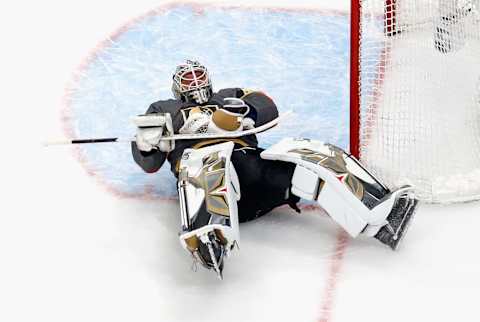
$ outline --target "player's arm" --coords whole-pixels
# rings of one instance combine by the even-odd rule
[[[158,171],[166,160],[167,154],[170,151],[174,148],[174,141],[161,141],[162,136],[173,134],[172,121],[169,113],[162,113],[161,110],[156,105],[152,104],[148,109],[146,114],[137,116],[134,120],[134,122],[137,127],[136,140],[131,145],[133,159],[145,172],[152,173]]]
[[[239,88],[229,88],[220,90],[217,94],[214,95],[213,101],[217,101],[222,103],[224,108],[229,109],[232,109],[227,106],[233,104],[229,104],[228,98],[234,97],[242,100],[247,107],[248,105],[248,113],[243,116],[247,119],[250,119],[254,121],[254,127],[260,126],[273,120],[278,117],[279,113],[276,105],[271,98],[262,92]],[[239,105],[236,102],[234,105]]]
[[[145,172],[149,173],[153,173],[159,170],[165,161],[167,156],[167,153],[156,150],[148,152],[141,151],[138,147],[135,141],[132,141],[131,145],[132,155],[134,160]]]
[[[250,108],[250,112],[247,116],[255,121],[255,127],[260,126],[277,118],[279,114],[277,107],[273,100],[261,91],[254,91],[246,89],[239,89],[237,93],[239,94],[239,98],[243,100]]]

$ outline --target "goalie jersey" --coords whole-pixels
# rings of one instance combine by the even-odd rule
[[[242,99],[250,108],[249,112],[245,117],[252,119],[257,127],[273,120],[278,117],[278,111],[274,102],[267,96],[261,92],[254,91],[238,88],[227,88],[213,94],[209,101],[200,105],[195,103],[172,99],[159,101],[152,103],[145,114],[156,113],[169,113],[172,118],[174,131],[176,135],[183,126],[188,118],[190,112],[195,109],[208,109],[212,112],[223,107],[224,99],[233,97]],[[172,172],[178,177],[178,169],[179,161],[185,149],[190,148],[199,148],[214,144],[230,141],[234,142],[236,147],[257,147],[258,143],[257,139],[255,135],[249,135],[238,138],[182,140],[175,142],[175,149],[168,153],[162,152],[158,150],[153,150],[149,152],[140,151],[137,147],[135,142],[132,142],[132,152],[134,160],[145,172],[152,173],[158,171],[167,159],[170,163]]]

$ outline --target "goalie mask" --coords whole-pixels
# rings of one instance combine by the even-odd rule
[[[172,91],[176,99],[179,99],[185,102],[194,102],[198,104],[204,104],[209,100],[213,92],[209,75],[206,67],[196,61],[187,60],[186,63],[182,64],[177,67],[173,76],[173,80]]]

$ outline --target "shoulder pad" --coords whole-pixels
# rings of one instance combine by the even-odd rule
[[[168,99],[170,100],[162,100],[152,103],[147,111],[147,115],[149,113],[169,113],[173,115],[175,113],[183,107],[186,105],[182,101],[173,99]]]
[[[242,97],[246,96],[252,93],[256,92],[258,92],[252,89],[243,88],[241,89],[243,93]]]
[[[240,98],[243,94],[243,90],[240,88],[226,88],[219,90],[216,94],[215,92],[214,97],[215,95],[223,97],[233,97]]]

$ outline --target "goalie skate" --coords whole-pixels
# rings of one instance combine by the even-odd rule
[[[205,268],[214,270],[219,279],[223,279],[223,274],[224,260],[225,256],[228,256],[227,251],[227,242],[220,229],[216,229],[214,225],[210,225],[183,235],[181,237],[194,258],[195,263],[199,263]]]
[[[391,249],[396,250],[405,235],[417,208],[418,202],[413,193],[412,190],[407,190],[398,196],[390,213],[386,219],[388,223],[380,229],[374,237],[384,244],[389,246]]]

